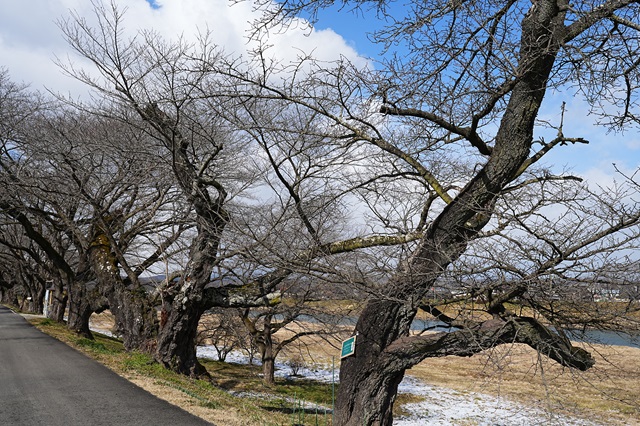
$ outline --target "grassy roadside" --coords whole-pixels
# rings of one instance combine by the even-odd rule
[[[304,425],[331,425],[331,415],[329,411],[325,416],[325,407],[331,408],[332,385],[302,380],[289,381],[277,380],[276,386],[269,388],[264,386],[259,376],[260,368],[253,366],[247,366],[204,360],[203,363],[212,376],[213,384],[203,380],[193,380],[166,370],[145,354],[125,351],[121,341],[94,332],[95,340],[78,337],[61,324],[42,318],[30,318],[29,322],[41,330],[105,365],[113,371],[160,398],[179,406],[189,412],[215,424],[229,426],[267,426],[299,424]],[[307,401],[306,409],[302,410],[301,401]],[[319,408],[312,407],[310,403],[319,404]]]

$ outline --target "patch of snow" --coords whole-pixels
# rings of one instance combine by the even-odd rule
[[[411,414],[396,418],[394,424],[398,426],[448,426],[456,424],[473,424],[479,426],[533,426],[537,425],[572,426],[602,426],[602,424],[582,419],[554,414],[538,408],[530,407],[499,397],[473,392],[459,392],[451,389],[429,385],[408,374],[399,386],[398,392],[424,397],[423,401],[403,405],[403,410]],[[301,378],[330,383],[334,380],[337,384],[339,378],[339,364],[333,373],[330,365],[317,365],[298,368],[298,376],[290,376],[291,370],[285,363],[276,362],[275,376],[291,379]],[[226,362],[241,364],[248,364],[249,358],[242,351],[233,351],[226,357]],[[197,357],[219,360],[213,346],[197,346]],[[260,360],[255,358],[254,363],[260,366]]]
[[[324,413],[331,413],[331,407],[307,401],[302,401],[298,398],[281,395],[277,396],[270,394],[255,392],[250,392],[245,391],[241,392],[233,392],[232,395],[241,398],[249,398],[265,400],[272,400],[280,401],[281,405],[286,405],[290,408],[295,406],[297,410],[304,410],[311,413],[316,412],[319,414]]]
[[[481,426],[507,425],[512,426],[554,425],[561,426],[596,426],[600,424],[580,419],[555,414],[539,409],[522,405],[504,398],[472,392],[460,392],[447,388],[432,386],[424,383],[414,377],[406,376],[399,388],[399,393],[408,393],[426,398],[422,401],[403,405],[404,410],[411,414],[397,418],[393,424],[400,426],[419,426],[427,424],[431,426],[448,426],[454,424],[471,424]]]
[[[197,357],[209,359],[217,361],[218,357],[217,352],[213,346],[208,345],[206,346],[197,346]],[[239,364],[249,364],[249,357],[244,353],[240,351],[232,351],[226,356],[225,362]],[[254,359],[254,364],[260,365],[259,359]]]

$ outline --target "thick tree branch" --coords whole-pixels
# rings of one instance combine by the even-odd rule
[[[566,27],[562,42],[567,43],[574,39],[593,26],[599,21],[609,18],[609,19],[613,18],[616,11],[632,4],[637,3],[637,0],[610,0],[600,4],[592,10],[570,25]]]
[[[374,235],[362,237],[357,237],[350,239],[328,243],[321,246],[321,251],[328,254],[337,254],[344,253],[366,248],[382,246],[391,246],[403,244],[419,240],[423,234],[422,232],[414,232],[412,233],[393,235]]]
[[[371,139],[370,142],[385,151],[401,159],[415,169],[419,174],[433,189],[445,203],[449,204],[453,199],[447,192],[434,175],[430,172],[417,160],[413,157],[387,141],[381,138]]]
[[[582,138],[569,138],[565,137],[560,133],[558,136],[550,142],[546,143],[543,141],[539,142],[543,144],[543,148],[541,149],[523,163],[517,172],[517,176],[519,176],[526,171],[529,167],[537,162],[553,148],[558,145],[564,145],[567,143],[571,143],[573,144],[578,143],[587,144],[590,142]]]
[[[449,333],[443,332],[413,336],[408,336],[398,339],[384,350],[383,355],[388,361],[389,368],[408,368],[429,357],[440,357],[452,355],[464,357],[469,357],[485,350],[504,344],[521,343],[526,344],[542,354],[565,366],[585,371],[594,365],[595,361],[589,353],[581,348],[573,346],[571,342],[552,331],[533,318],[525,317],[515,317],[506,319],[495,318],[483,322],[472,328],[466,328]]]
[[[640,31],[640,24],[636,22],[633,22],[627,19],[620,17],[616,15],[613,15],[609,17],[610,20],[618,24],[628,27],[637,31]]]
[[[256,291],[249,285],[239,287],[235,286],[213,287],[204,288],[203,301],[203,305],[205,309],[210,309],[214,307],[227,307],[244,308],[268,306],[272,306],[280,303],[281,295],[280,291],[274,290],[264,295],[261,291]]]
[[[50,243],[42,234],[35,229],[28,217],[7,203],[1,202],[0,206],[5,212],[19,222],[22,226],[27,236],[35,242],[47,255],[54,265],[65,273],[70,280],[76,275],[69,265],[64,258]]]

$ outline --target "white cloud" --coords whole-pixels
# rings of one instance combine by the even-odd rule
[[[83,85],[63,75],[53,61],[55,57],[65,58],[71,52],[55,22],[69,16],[69,11],[74,10],[91,20],[92,10],[91,2],[86,0],[0,0],[0,67],[7,67],[13,81],[29,83],[36,89],[47,87],[56,92],[84,93],[86,89]],[[230,5],[229,0],[156,0],[157,9],[152,8],[146,0],[116,0],[120,7],[126,7],[125,25],[130,35],[141,29],[153,29],[164,37],[174,39],[181,36],[194,41],[198,32],[210,31],[214,42],[223,47],[229,53],[249,50],[246,37],[251,22],[256,16],[250,1]],[[569,93],[551,93],[547,95],[541,117],[556,125],[560,122],[561,102],[567,101],[564,127],[565,135],[571,137],[584,137],[590,141],[589,145],[576,144],[558,147],[547,156],[545,163],[555,165],[555,170],[561,170],[566,166],[578,174],[597,178],[591,171],[599,169],[612,176],[612,162],[630,169],[640,166],[640,144],[637,132],[632,130],[625,134],[613,134],[595,125],[586,105]],[[268,54],[292,62],[304,52],[324,61],[331,61],[343,56],[361,66],[366,63],[348,42],[331,29],[309,31],[304,25],[294,26],[287,31],[272,34],[268,42],[272,46]],[[555,136],[554,129],[538,134],[548,140]],[[357,26],[363,24],[354,22],[345,25]],[[325,27],[333,22],[324,22]]]
[[[53,61],[55,57],[65,58],[71,52],[55,22],[68,17],[71,9],[92,22],[92,3],[85,0],[32,0],[26,1],[0,0],[0,59],[0,66],[8,69],[13,80],[32,84],[35,89],[49,88],[55,91],[78,91],[81,87],[71,79],[63,76]],[[168,39],[175,39],[181,35],[188,40],[195,40],[199,32],[210,31],[213,41],[229,53],[240,53],[250,48],[246,38],[252,20],[257,16],[249,1],[232,5],[226,0],[157,0],[158,9],[152,8],[146,0],[116,0],[119,7],[127,9],[124,22],[128,34],[133,34],[140,29],[152,29]],[[268,42],[272,47],[269,53],[287,61],[295,60],[303,51],[325,61],[335,60],[343,56],[362,66],[366,63],[346,41],[332,30],[309,31],[294,27],[286,31],[271,35]]]
[[[585,180],[589,185],[592,190],[598,190],[598,188],[610,188],[615,187],[617,182],[622,180],[621,176],[615,172],[615,170],[612,165],[607,166],[590,168],[585,172],[582,175]]]

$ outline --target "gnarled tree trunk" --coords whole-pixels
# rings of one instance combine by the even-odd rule
[[[166,368],[179,373],[193,377],[207,376],[206,371],[198,361],[196,354],[196,340],[199,321],[204,311],[198,301],[202,297],[197,295],[198,290],[185,288],[184,291],[176,291],[171,295],[173,289],[167,289],[164,293],[161,313],[160,326],[154,358]],[[174,284],[180,287],[181,284]]]
[[[148,298],[145,290],[134,276],[135,283],[123,279],[120,274],[120,269],[110,241],[103,227],[115,218],[107,217],[104,225],[96,225],[92,232],[89,254],[89,258],[98,280],[101,291],[108,301],[110,309],[115,318],[116,324],[116,330],[122,338],[125,349],[130,350],[139,350],[145,352],[152,352],[155,345],[155,340],[157,333],[157,319],[156,310]]]
[[[105,307],[97,301],[103,299],[96,294],[95,288],[87,289],[84,282],[75,281],[69,285],[69,300],[68,305],[69,309],[67,321],[67,327],[74,332],[85,338],[94,339],[89,327],[89,319],[91,314]]]
[[[207,376],[206,370],[198,361],[196,356],[197,328],[201,317],[205,310],[209,308],[205,299],[205,288],[210,282],[222,230],[226,221],[219,213],[208,210],[199,203],[200,208],[195,209],[200,212],[196,220],[198,233],[192,244],[189,263],[186,270],[178,282],[167,282],[161,293],[162,299],[160,326],[154,358],[164,366],[174,371],[194,377]],[[206,210],[209,214],[203,216],[202,212]],[[220,221],[218,225],[212,226],[216,221]]]
[[[60,323],[64,322],[64,315],[67,307],[68,299],[68,295],[66,291],[60,286],[56,286],[51,297],[51,304],[50,308],[48,312],[48,318]]]
[[[400,303],[393,301],[371,301],[366,306],[359,318],[356,328],[357,337],[355,354],[342,360],[340,368],[340,385],[336,405],[336,425],[392,425],[392,410],[398,387],[404,376],[404,369],[394,370],[391,366],[380,363],[382,350],[399,337],[407,334],[415,312]]]
[[[144,290],[126,289],[120,282],[110,290],[108,297],[110,309],[116,320],[116,331],[122,338],[125,349],[130,350],[138,350],[150,353],[154,350],[158,328],[157,316],[155,307],[151,304]]]
[[[214,179],[202,179],[201,173],[196,165],[197,159],[191,157],[190,151],[192,147],[188,137],[183,137],[179,123],[159,108],[157,104],[151,103],[141,109],[141,105],[134,105],[141,117],[156,129],[167,150],[173,157],[172,167],[179,186],[196,213],[196,224],[197,234],[191,245],[188,264],[179,283],[168,282],[162,293],[163,297],[160,327],[155,355],[155,359],[166,367],[183,374],[198,376],[206,374],[206,370],[198,362],[196,356],[197,326],[204,311],[208,308],[204,295],[206,286],[211,282],[222,233],[228,221],[228,215],[224,208],[227,194],[222,184]],[[210,141],[218,153],[222,148],[222,142]],[[214,198],[212,192],[218,193]]]

